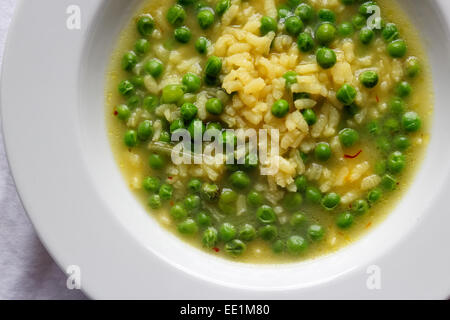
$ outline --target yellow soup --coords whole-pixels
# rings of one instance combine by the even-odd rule
[[[144,3],[123,31],[111,58],[106,87],[106,115],[110,139],[117,161],[130,188],[142,202],[149,214],[163,226],[198,248],[215,255],[253,263],[281,263],[311,258],[334,251],[355,240],[382,220],[409,186],[424,154],[429,137],[433,98],[430,72],[418,32],[395,1],[319,0],[300,1],[252,0],[163,1],[153,0]],[[188,134],[187,142],[195,138],[196,145],[180,144],[175,138],[181,134]],[[243,134],[244,130],[256,133],[255,140]],[[269,143],[263,144],[265,134]]]

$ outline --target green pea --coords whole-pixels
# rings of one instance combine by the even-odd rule
[[[352,5],[355,3],[355,0],[340,0],[341,3],[347,6]]]
[[[120,82],[118,88],[119,93],[123,96],[129,96],[134,90],[134,85],[128,80],[124,80]]]
[[[386,162],[385,160],[381,160],[376,162],[374,170],[376,174],[380,176],[384,174],[386,171],[386,166],[387,168]]]
[[[173,188],[172,186],[167,184],[163,184],[160,188],[159,193],[160,198],[163,200],[170,200],[172,197],[173,192]]]
[[[133,95],[129,97],[126,103],[130,108],[134,109],[136,108],[140,105],[141,101],[140,97],[136,95]]]
[[[218,234],[217,230],[213,227],[208,227],[204,232],[202,238],[202,242],[204,246],[208,248],[212,248],[214,247],[218,240]]]
[[[293,95],[293,99],[294,101],[300,99],[310,99],[311,97],[309,93],[303,92],[297,92],[299,93],[294,93]]]
[[[158,193],[161,185],[161,182],[159,178],[155,177],[146,177],[143,181],[142,185],[143,187],[147,192]]]
[[[306,188],[305,195],[306,198],[309,202],[317,204],[320,203],[322,196],[320,191],[317,187],[309,186]]]
[[[159,105],[159,99],[156,95],[150,94],[143,99],[143,105],[146,110],[150,112],[153,112],[155,108]]]
[[[233,256],[238,256],[242,254],[245,251],[246,247],[245,243],[240,240],[236,239],[235,239],[231,241],[227,243],[226,243],[224,248],[227,253]]]
[[[163,64],[159,59],[155,58],[152,59],[145,63],[144,68],[145,72],[149,74],[155,78],[155,79],[159,77],[160,77],[164,70],[164,68]]]
[[[404,155],[399,151],[396,151],[389,155],[387,162],[387,167],[390,172],[394,173],[398,173],[402,171],[404,169],[406,160]]]
[[[307,242],[304,238],[300,236],[295,235],[290,237],[289,237],[286,243],[287,251],[291,254],[292,254],[296,255],[301,253],[306,250],[307,246]]]
[[[295,8],[302,2],[304,1],[302,0],[287,0],[287,7],[294,8]]]
[[[421,126],[421,120],[419,116],[416,112],[410,111],[403,114],[402,119],[402,125],[404,130],[408,132],[415,132],[419,130]]]
[[[367,197],[368,201],[372,204],[376,202],[380,199],[382,195],[382,191],[378,188],[375,188],[369,192]]]
[[[214,22],[214,12],[211,8],[207,8],[205,7],[200,10],[197,15],[197,18],[199,25],[202,29],[206,29],[210,27]]]
[[[387,49],[390,56],[394,58],[401,58],[406,54],[407,50],[407,46],[405,41],[401,39],[397,39],[399,40],[395,40],[388,45]]]
[[[186,13],[184,9],[181,5],[176,4],[170,8],[169,9],[166,16],[167,20],[171,25],[176,26],[181,26],[184,22],[186,17]]]
[[[315,110],[310,109],[306,109],[302,111],[303,118],[304,118],[308,125],[310,125],[310,126],[316,123],[317,121],[317,117],[314,111]]]
[[[314,151],[316,158],[321,161],[326,161],[330,159],[331,157],[331,149],[328,143],[322,142],[321,142],[317,144]]]
[[[261,205],[263,201],[263,197],[262,196],[259,192],[255,191],[250,191],[247,196],[247,202],[250,206],[255,207],[257,207]]]
[[[244,189],[248,187],[250,183],[250,179],[246,173],[242,171],[237,171],[230,176],[230,181],[233,186],[239,189]]]
[[[127,105],[126,105],[123,104],[116,107],[117,117],[121,120],[127,121],[131,114],[131,112]]]
[[[410,95],[412,91],[412,87],[411,86],[408,82],[404,81],[403,81],[399,83],[396,88],[396,94],[401,97],[403,98],[408,96]]]
[[[344,22],[338,26],[337,31],[338,35],[343,38],[350,37],[354,32],[354,28],[351,22]]]
[[[315,36],[316,40],[322,45],[327,45],[331,43],[335,38],[336,34],[336,27],[331,23],[325,22],[327,23],[324,23],[320,24],[316,31]]]
[[[235,213],[236,209],[237,193],[234,191],[230,189],[224,189],[220,195],[218,205],[221,210],[226,214],[231,214]]]
[[[245,161],[243,166],[245,170],[250,170],[254,169],[258,167],[258,158],[257,154],[253,153],[250,153],[245,156]]]
[[[233,240],[236,236],[237,232],[235,226],[229,223],[224,223],[220,226],[219,231],[219,236],[222,241],[227,242]]]
[[[153,18],[149,15],[143,15],[138,19],[137,24],[137,29],[140,34],[145,37],[151,35],[154,29],[155,25]]]
[[[179,232],[183,234],[190,235],[197,233],[198,229],[198,227],[196,223],[193,219],[189,218],[187,219],[179,224],[178,224],[177,228]]]
[[[371,29],[367,27],[363,27],[360,31],[359,34],[359,38],[362,44],[367,45],[371,43],[375,35],[374,31]]]
[[[188,190],[193,193],[199,193],[201,191],[202,183],[199,179],[193,178],[188,183]]]
[[[376,4],[374,1],[368,1],[366,2],[360,6],[359,11],[359,13],[363,15],[368,16],[372,13],[374,12],[372,7],[377,5]]]
[[[412,78],[416,77],[419,73],[421,68],[419,59],[416,57],[411,56],[411,57],[408,58],[405,63],[406,74],[410,77]]]
[[[283,77],[285,80],[285,84],[287,88],[290,88],[293,84],[297,83],[297,73],[293,71],[287,71],[283,76]]]
[[[291,16],[286,19],[285,24],[286,31],[290,34],[294,36],[296,36],[303,30],[304,26],[302,21],[299,17],[294,15],[295,16]]]
[[[390,43],[391,42],[395,40],[399,37],[399,33],[397,27],[394,23],[387,23],[384,27],[382,31],[382,36],[386,42]]]
[[[384,126],[384,130],[390,134],[396,133],[397,132],[400,130],[400,125],[399,121],[395,118],[394,117],[390,117],[385,121]]]
[[[137,62],[137,58],[136,54],[132,51],[128,51],[130,52],[125,53],[122,59],[121,66],[122,64],[122,69],[126,71],[130,71],[136,66]]]
[[[223,15],[230,7],[231,5],[231,1],[229,0],[219,0],[217,4],[215,10],[216,8],[216,13],[217,13],[219,17]]]
[[[380,185],[386,190],[393,190],[396,188],[397,182],[396,178],[389,174],[386,174],[382,177]]]
[[[130,82],[137,88],[143,88],[145,83],[144,82],[144,77],[136,75],[130,79]]]
[[[400,98],[399,97],[395,97],[391,99],[388,105],[390,112],[392,112],[394,114],[401,114],[403,113],[405,109],[405,105],[404,101]]]
[[[204,183],[201,190],[201,197],[208,201],[216,201],[219,196],[219,189],[217,185],[216,184]]]
[[[298,212],[294,214],[293,214],[290,219],[290,222],[289,222],[292,227],[297,228],[303,226],[306,222],[306,217],[302,212]]]
[[[180,110],[181,116],[182,117],[184,121],[189,121],[195,118],[198,112],[198,110],[196,106],[194,104],[190,103],[184,103],[181,108]]]
[[[294,180],[298,192],[304,192],[306,190],[307,184],[307,180],[305,176],[303,175],[299,175],[301,176],[296,177],[295,182]]]
[[[198,38],[195,44],[195,48],[199,54],[205,54],[210,43],[208,39],[202,36]]]
[[[270,32],[276,32],[277,30],[277,22],[274,18],[266,16],[265,16],[261,18],[261,22],[260,31],[261,35],[263,36]]]
[[[274,116],[278,118],[282,118],[286,116],[288,114],[289,110],[289,104],[286,100],[282,99],[278,100],[272,105],[271,111]]]
[[[206,103],[205,107],[208,113],[215,115],[219,115],[222,114],[224,107],[220,99],[216,98],[210,98]]]
[[[184,44],[189,42],[192,36],[192,34],[189,28],[185,26],[181,26],[183,27],[179,27],[174,30],[174,38],[179,42]]]
[[[127,100],[126,104],[132,109],[134,109],[138,107],[140,105],[141,101],[140,97],[137,95],[131,95]]]
[[[367,20],[363,15],[359,14],[356,14],[352,19],[352,23],[355,29],[359,30],[363,28],[366,24],[366,20]]]
[[[127,147],[131,148],[136,146],[138,142],[138,136],[136,131],[134,130],[129,130],[125,132],[124,138],[124,142]]]
[[[324,208],[328,210],[332,210],[336,208],[339,205],[340,201],[340,196],[337,194],[333,192],[326,194],[322,199],[321,203]]]
[[[379,78],[377,71],[369,70],[368,71],[364,71],[359,77],[360,82],[367,88],[373,88],[378,84]]]
[[[201,81],[200,77],[192,73],[189,73],[185,74],[182,80],[183,85],[186,87],[186,92],[190,93],[194,93],[198,91],[200,89],[201,85]]]
[[[206,126],[206,130],[214,130],[221,131],[222,129],[222,125],[219,123],[215,122],[211,122]]]
[[[403,135],[398,135],[394,137],[393,142],[396,148],[402,151],[406,150],[410,147],[411,143],[408,137],[407,137]]]
[[[164,161],[162,157],[158,154],[151,154],[149,157],[149,164],[152,169],[156,170],[161,169],[164,165]]]
[[[160,135],[160,137],[159,141],[167,143],[170,143],[171,139],[170,133],[166,131],[162,131]]]
[[[354,101],[356,97],[357,93],[356,89],[352,86],[348,84],[343,84],[340,89],[337,91],[336,96],[339,101],[345,105],[351,105]]]
[[[198,1],[196,0],[178,0],[178,3],[184,6],[188,6],[196,3]]]
[[[317,224],[312,224],[314,225],[309,226],[308,231],[308,236],[314,241],[318,241],[322,240],[325,234],[325,230],[322,226]]]
[[[222,61],[219,57],[213,56],[211,56],[208,60],[205,67],[205,74],[208,76],[213,77],[217,77],[220,73],[222,69]]]
[[[175,119],[170,125],[170,133],[174,133],[175,131],[179,129],[183,129],[184,127],[184,121],[181,119]]]
[[[358,199],[360,200],[355,200],[352,205],[352,212],[357,215],[362,215],[366,213],[369,209],[369,205],[367,201],[363,199]]]
[[[279,7],[277,11],[278,15],[278,20],[285,19],[291,15],[291,11],[288,5],[283,5]]]
[[[321,21],[329,22],[331,23],[335,23],[336,21],[336,16],[334,12],[328,9],[320,9],[318,12],[318,16]]]
[[[211,218],[207,213],[202,211],[197,214],[196,219],[197,222],[200,227],[207,227],[211,225]]]
[[[139,125],[137,130],[137,134],[140,140],[143,141],[147,141],[153,134],[153,128],[152,124],[150,120],[143,120]]]
[[[182,98],[184,94],[184,90],[182,85],[174,84],[169,84],[171,85],[167,85],[163,88],[161,100],[164,103],[169,104],[173,104],[178,102]]]
[[[180,220],[184,219],[188,216],[188,212],[187,211],[181,203],[177,203],[173,205],[170,210],[170,215],[176,220]]]
[[[383,137],[379,137],[376,141],[376,144],[377,148],[381,150],[382,152],[387,153],[391,149],[391,145],[389,139],[388,141],[387,137],[381,136]]]
[[[277,217],[276,216],[275,212],[271,206],[265,205],[261,205],[263,206],[259,207],[256,213],[256,215],[259,221],[264,224],[271,224],[275,222]]]
[[[148,200],[148,204],[150,208],[155,209],[155,210],[161,208],[162,204],[161,200],[159,195],[155,194],[156,195],[151,195]]]
[[[336,219],[336,223],[338,227],[342,229],[346,229],[350,227],[353,224],[354,220],[354,216],[349,212],[346,212],[339,214]]]
[[[278,254],[284,251],[285,247],[285,245],[283,241],[279,239],[280,240],[276,240],[272,245],[272,250],[273,252]]]
[[[272,241],[277,237],[278,233],[278,231],[276,227],[272,225],[266,225],[258,229],[259,236],[264,240],[267,241]]]
[[[355,129],[349,128],[343,128],[339,133],[339,138],[341,143],[346,147],[350,147],[354,145],[359,139],[359,135],[357,131]]]
[[[303,201],[303,198],[301,194],[300,193],[292,192],[288,192],[285,196],[283,200],[283,203],[284,207],[291,211],[299,209]]]
[[[146,39],[138,39],[135,44],[135,50],[138,54],[142,55],[147,53],[149,51],[150,47],[150,42]]]
[[[194,119],[189,125],[188,127],[188,131],[192,139],[198,136],[202,137],[206,129],[205,126],[202,121],[198,119]]]
[[[301,3],[295,10],[295,15],[299,16],[304,23],[306,23],[312,20],[314,16],[314,12],[313,8],[309,5],[305,3]]]
[[[337,58],[335,53],[334,50],[328,48],[322,47],[317,50],[316,57],[317,63],[324,69],[328,69],[334,66],[336,63]]]
[[[191,194],[186,197],[184,201],[185,208],[192,211],[193,210],[199,209],[201,205],[201,200],[199,196],[194,194]]]
[[[381,132],[380,126],[378,122],[376,121],[372,121],[368,123],[367,128],[368,132],[372,135],[375,136],[380,134]]]
[[[256,238],[256,232],[255,228],[251,225],[249,224],[245,224],[241,229],[239,233],[239,238],[244,241],[251,241]]]
[[[312,51],[314,47],[314,41],[312,37],[309,33],[305,32],[304,32],[300,34],[298,38],[297,43],[299,50],[306,53]]]

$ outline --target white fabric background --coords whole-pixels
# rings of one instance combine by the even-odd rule
[[[20,201],[10,172],[4,150],[2,134],[0,130],[0,299],[82,299],[86,297],[78,290],[67,290],[66,285],[66,276],[53,261],[37,237]],[[7,29],[10,22],[16,0],[0,0],[0,65],[1,65]]]

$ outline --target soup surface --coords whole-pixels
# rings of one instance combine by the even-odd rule
[[[411,182],[415,171],[426,150],[433,100],[429,69],[417,31],[394,1],[322,0],[206,0],[144,1],[123,31],[111,59],[106,88],[106,114],[110,139],[115,156],[129,186],[145,206],[147,211],[165,227],[192,244],[212,254],[244,262],[277,263],[302,260],[331,252],[353,241],[384,218]]]

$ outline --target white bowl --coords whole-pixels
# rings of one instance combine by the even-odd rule
[[[436,100],[432,137],[426,158],[413,184],[393,213],[386,220],[360,240],[336,253],[306,262],[282,265],[248,265],[219,259],[189,246],[159,226],[130,192],[115,163],[106,134],[104,107],[105,69],[119,32],[134,12],[139,1],[107,0],[78,0],[82,15],[81,30],[66,29],[68,0],[19,1],[19,3],[9,34],[3,66],[1,93],[1,109],[6,147],[11,167],[21,198],[42,241],[63,269],[75,264],[81,268],[81,288],[93,298],[190,298],[219,299],[380,298],[444,298],[450,294],[450,256],[448,247],[450,243],[450,213],[446,201],[450,195],[450,150],[446,145],[450,139],[450,110],[447,105],[450,100],[449,32],[450,4],[447,0],[423,1],[404,0],[400,2],[421,31],[431,62]],[[378,265],[381,272],[381,290],[370,290],[366,284],[372,265]]]

